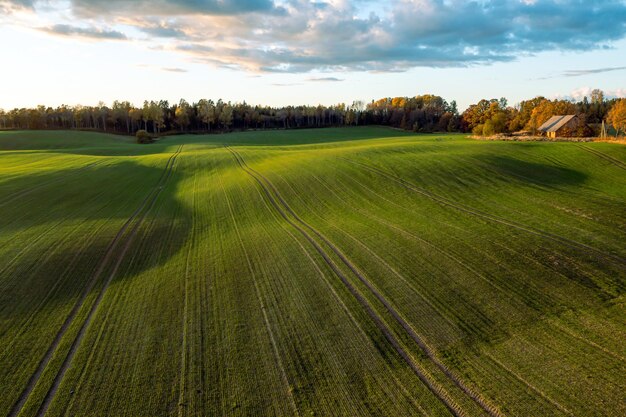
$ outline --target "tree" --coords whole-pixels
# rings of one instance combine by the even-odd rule
[[[571,102],[564,100],[556,100],[552,101],[544,99],[532,111],[531,116],[526,126],[526,128],[535,133],[539,127],[551,117],[555,115],[559,115],[578,114],[577,106]]]
[[[354,113],[355,124],[358,126],[360,117],[365,108],[365,103],[361,100],[357,100],[352,103],[351,109]]]
[[[626,133],[626,99],[619,99],[614,104],[609,112],[607,117],[607,121],[617,130],[617,135],[621,131]]]
[[[190,122],[190,117],[191,107],[188,102],[183,99],[182,98],[176,108],[175,113],[176,122],[179,126],[181,131],[183,131],[189,126]]]
[[[136,132],[136,139],[137,143],[142,144],[150,143],[152,142],[152,138],[148,132],[145,130],[141,129]]]
[[[215,106],[212,100],[201,99],[197,104],[198,110],[198,115],[201,121],[207,125],[207,129],[209,132],[211,128],[211,124],[215,123],[216,119],[216,111]]]
[[[219,120],[222,125],[224,129],[229,129],[233,122],[233,109],[232,105],[229,103],[227,104],[223,104],[222,107],[219,117]]]
[[[600,104],[604,102],[604,94],[602,90],[598,89],[594,89],[591,93],[591,103],[594,104]]]
[[[471,130],[475,134],[481,134],[488,136],[499,133],[505,133],[508,129],[509,121],[512,117],[512,113],[514,109],[502,107],[506,105],[506,99],[502,98],[501,99],[481,100],[476,105],[472,105],[462,114],[462,120],[467,130]]]
[[[514,132],[524,129],[528,124],[531,118],[532,113],[535,108],[542,102],[547,99],[541,96],[539,96],[532,99],[520,102],[514,115],[511,120],[509,124],[509,131]]]
[[[131,115],[132,105],[127,101],[121,102],[117,100],[113,102],[112,109],[112,116],[115,127],[119,123],[126,126],[127,133],[131,133]]]
[[[140,127],[142,118],[143,117],[143,113],[142,109],[134,108],[132,108],[129,112],[129,116],[131,121],[133,125],[133,130],[137,129]]]
[[[102,128],[106,133],[106,124],[109,111],[108,107],[106,106],[104,102],[100,101],[96,110],[98,117],[101,119],[102,123]]]

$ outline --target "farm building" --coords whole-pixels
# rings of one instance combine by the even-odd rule
[[[553,116],[539,127],[539,131],[545,133],[550,138],[565,137],[576,136],[577,130],[579,126],[579,121],[577,115],[562,115],[558,116]]]

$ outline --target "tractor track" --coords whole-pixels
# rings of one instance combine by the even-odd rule
[[[522,231],[553,241],[588,254],[592,253],[605,260],[610,260],[621,265],[622,270],[626,265],[626,259],[614,254],[606,253],[594,247],[548,232],[491,214],[485,212],[462,204],[430,192],[407,181],[400,177],[364,163],[340,157],[344,161],[361,167],[371,172],[395,182],[408,190],[419,194],[444,206],[450,207],[462,212],[478,217]]]
[[[262,315],[267,333],[269,337],[272,350],[280,372],[282,381],[287,388],[287,396],[294,415],[299,417],[300,414],[297,405],[293,396],[292,387],[281,359],[276,338],[272,329],[256,278],[250,257],[245,247],[244,242],[238,227],[235,214],[230,199],[227,194],[222,181],[221,177],[219,177],[220,185],[224,195],[240,246],[247,264],[247,268],[252,278],[256,296],[261,308]]]
[[[334,288],[316,261],[303,244],[290,230],[284,223],[279,220],[283,217],[277,214],[275,208],[273,211],[266,198],[263,198],[263,194],[257,186],[257,191],[260,197],[263,201],[267,210],[271,213],[273,217],[281,227],[301,249],[303,253],[311,263],[318,274],[341,308],[348,317],[350,321],[358,330],[361,335],[369,340],[370,340],[366,332],[356,319],[344,301]],[[398,387],[402,391],[421,414],[427,416],[427,412],[422,407],[409,393],[406,387],[394,376],[394,381]]]
[[[118,258],[113,274],[108,278],[95,301],[64,362],[55,379],[53,386],[49,391],[44,402],[39,410],[38,415],[43,415],[42,407],[50,402],[74,354],[95,311],[103,296],[127,249],[139,226],[163,189],[165,183],[170,176],[176,158],[182,150],[182,144],[168,159],[165,168],[153,190],[148,194],[137,209],[131,215],[117,233],[107,249],[105,255],[61,327],[39,364],[35,372],[29,380],[26,386],[9,412],[8,417],[18,417],[23,407],[60,344],[63,337],[69,329],[101,275],[113,256],[115,250],[121,241],[126,231],[144,208],[149,207],[139,221],[132,230],[127,240],[127,244]]]
[[[278,191],[268,179],[246,164],[242,157],[230,147],[226,146],[242,169],[257,181],[272,204],[285,220],[300,232],[314,247],[351,293],[360,303],[385,337],[396,351],[412,369],[417,376],[446,407],[455,416],[467,415],[456,402],[442,388],[431,381],[420,367],[409,355],[394,336],[388,326],[362,294],[353,285],[321,246],[305,229],[309,230],[326,244],[336,255],[385,307],[394,318],[433,363],[460,389],[466,394],[487,413],[492,416],[500,416],[501,414],[464,384],[442,363],[435,357],[432,351],[423,342],[410,326],[379,292],[347,258],[339,249],[322,234],[299,217],[286,202]]]
[[[620,160],[610,156],[598,150],[590,148],[584,145],[578,145],[579,148],[600,158],[623,170],[626,170],[626,163]]]

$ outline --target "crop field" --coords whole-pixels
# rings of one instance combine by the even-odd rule
[[[621,416],[626,415],[626,312],[626,146],[606,143],[478,142],[459,135],[415,135],[385,128],[366,127],[170,136],[150,145],[135,145],[131,138],[96,133],[63,131],[0,132],[0,416]]]

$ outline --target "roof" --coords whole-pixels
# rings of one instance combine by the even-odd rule
[[[562,116],[553,116],[547,121],[539,127],[539,130],[545,132],[556,132],[577,116],[575,115],[564,115]]]

